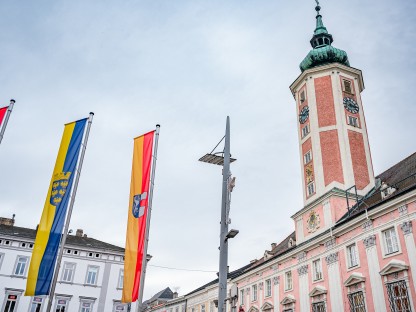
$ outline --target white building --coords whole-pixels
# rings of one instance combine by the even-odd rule
[[[89,237],[78,229],[75,235],[68,235],[58,279],[55,296],[53,301],[52,312],[89,312],[126,311],[130,310],[127,306],[120,303],[123,279],[123,263],[124,249]],[[14,219],[0,218],[0,302],[1,312],[37,312],[46,311],[48,298],[44,296],[34,297],[28,297],[24,296],[30,259],[36,235],[36,230],[14,226]],[[130,311],[135,311],[136,307],[134,303]]]

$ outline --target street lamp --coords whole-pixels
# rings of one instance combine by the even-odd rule
[[[199,161],[212,164],[221,165],[223,166],[222,175],[223,173],[222,186],[222,195],[221,216],[220,239],[219,275],[218,308],[218,312],[225,312],[225,302],[227,295],[227,284],[228,262],[228,239],[234,237],[238,234],[239,230],[232,230],[228,231],[228,226],[231,222],[229,217],[231,192],[235,184],[235,178],[231,178],[230,163],[237,160],[230,157],[230,119],[227,115],[226,126],[226,132],[223,138],[212,151],[199,159]],[[217,146],[221,143],[225,137],[224,152],[213,153]]]

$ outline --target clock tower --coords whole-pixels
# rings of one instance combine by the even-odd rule
[[[353,200],[368,193],[375,186],[375,181],[361,96],[364,86],[362,72],[358,69],[351,67],[346,52],[332,46],[333,38],[324,25],[320,12],[321,8],[318,3],[316,7],[316,28],[310,42],[312,49],[300,64],[301,74],[292,84],[290,88],[295,99],[296,105],[300,159],[302,175],[304,207],[292,217],[296,222],[297,243],[306,239],[329,228],[347,212],[346,195],[346,189],[353,195]]]

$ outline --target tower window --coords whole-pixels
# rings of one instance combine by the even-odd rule
[[[312,182],[308,184],[307,187],[307,195],[310,196],[314,194],[315,193],[314,182]]]
[[[358,118],[354,117],[349,115],[348,118],[348,124],[354,127],[359,127],[358,122]]]
[[[311,151],[307,151],[309,152],[305,153],[304,158],[304,163],[307,164],[312,160],[312,155]]]
[[[303,103],[306,99],[305,95],[305,91],[302,91],[300,94],[300,102]]]
[[[309,127],[309,125],[304,125],[306,126],[302,128],[302,138],[306,137],[309,133],[310,132]]]
[[[343,91],[347,93],[353,94],[352,85],[351,86],[351,81],[347,80],[343,80]]]

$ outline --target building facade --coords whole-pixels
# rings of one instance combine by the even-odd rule
[[[128,311],[128,307],[120,302],[123,281],[124,249],[86,236],[81,230],[77,230],[76,235],[68,235],[58,279],[52,310],[58,312],[79,312]],[[29,297],[24,296],[26,285],[28,269],[36,235],[36,230],[14,226],[14,219],[1,218],[0,227],[0,306],[2,312],[37,312],[46,311],[48,297],[43,296]],[[135,306],[130,310],[134,311]]]

